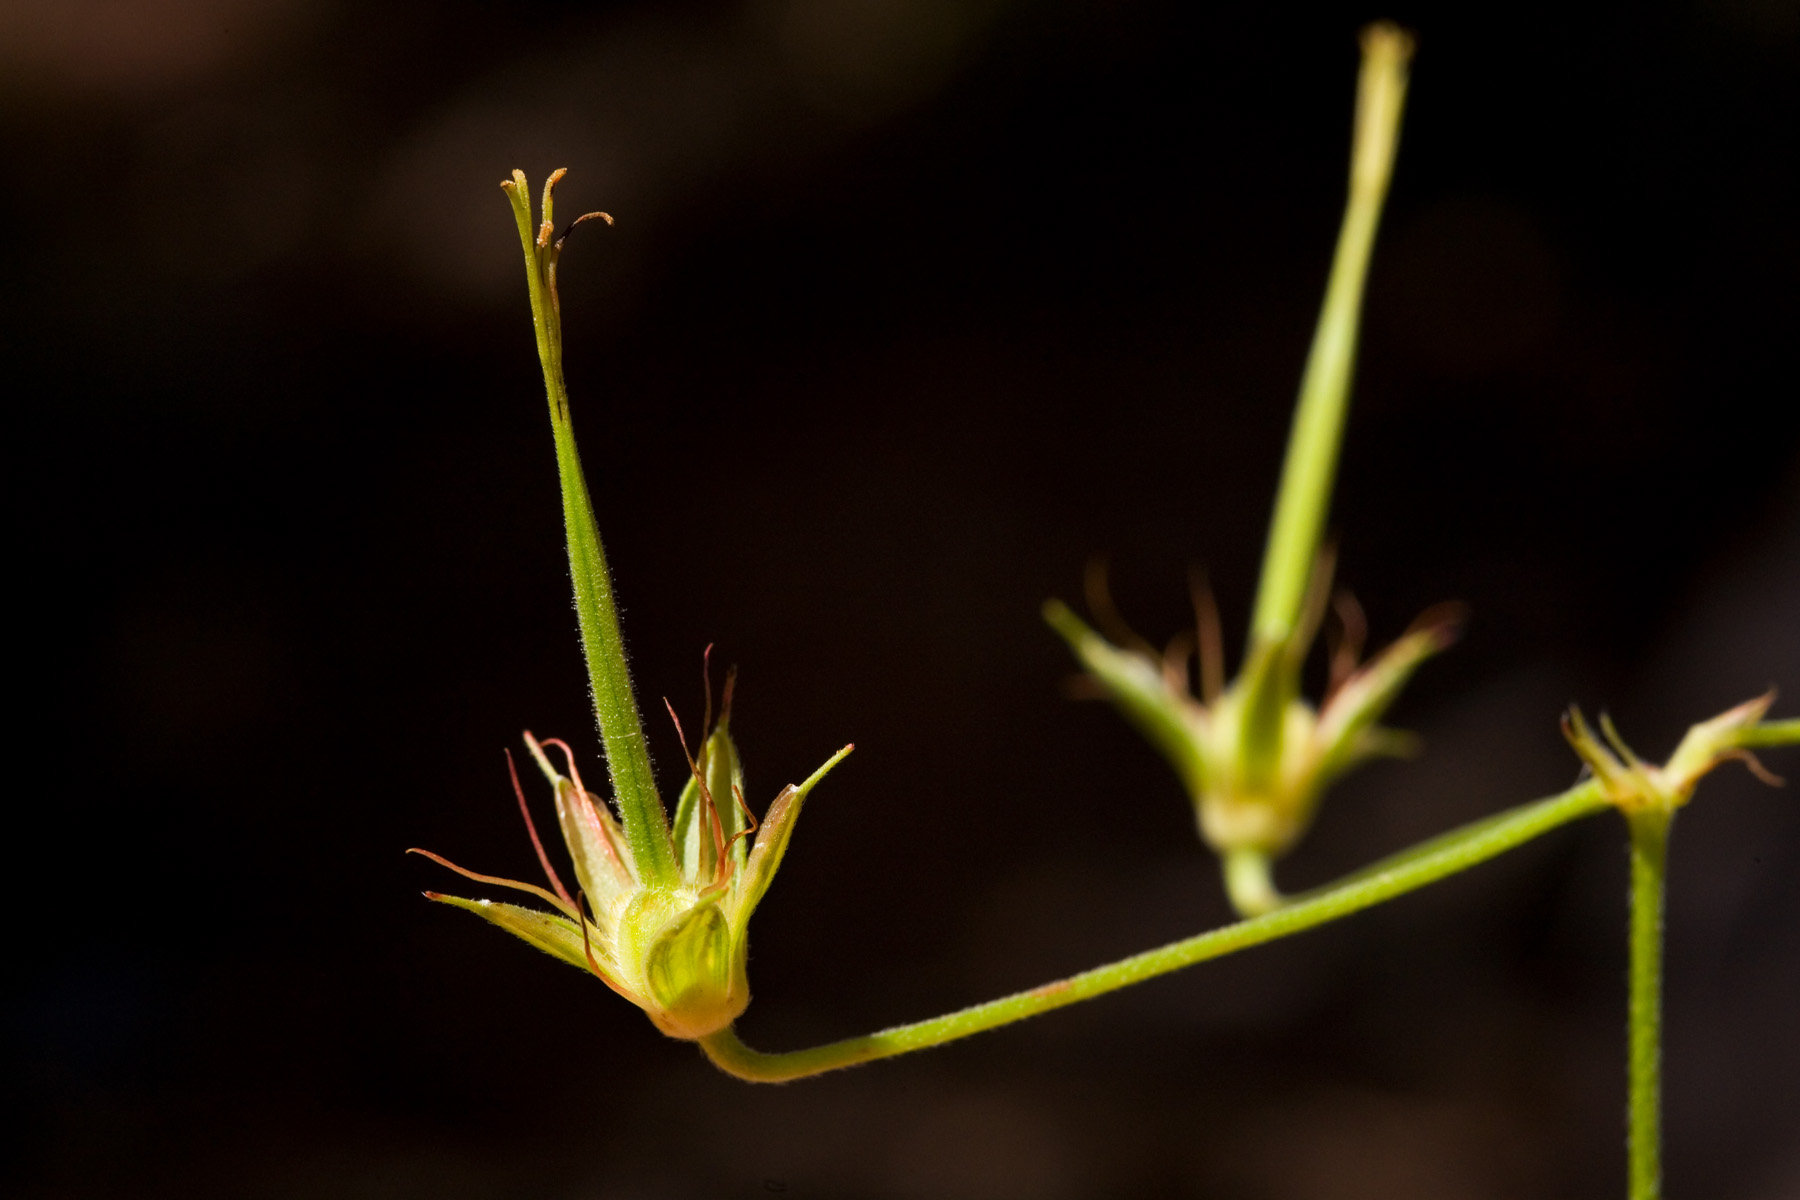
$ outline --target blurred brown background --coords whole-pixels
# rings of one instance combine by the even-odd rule
[[[1171,773],[1106,709],[1061,698],[1069,659],[1036,615],[1104,551],[1125,613],[1159,642],[1186,622],[1185,567],[1203,560],[1242,629],[1286,424],[1340,212],[1358,26],[1394,15],[1422,38],[1400,167],[1373,274],[1368,333],[1336,509],[1344,572],[1383,640],[1439,599],[1472,605],[1466,642],[1425,669],[1395,716],[1428,738],[1423,760],[1368,769],[1341,788],[1281,878],[1296,888],[1575,777],[1555,719],[1569,700],[1610,709],[1643,752],[1664,755],[1687,723],[1780,682],[1800,697],[1800,408],[1795,402],[1800,11],[1790,0],[1588,5],[1212,6],[1149,0],[841,0],[499,5],[383,0],[6,0],[0,4],[3,320],[15,526],[13,895],[4,995],[5,1191],[20,1197],[865,1197],[1584,1198],[1622,1193],[1624,852],[1616,820],[1592,820],[1428,892],[1301,938],[930,1054],[776,1089],[729,1081],[591,980],[419,894],[449,877],[401,850],[419,844],[503,876],[534,872],[500,757],[525,726],[596,751],[567,593],[550,446],[504,174],[569,166],[562,211],[611,210],[617,229],[584,228],[563,260],[571,381],[643,697],[698,710],[701,648],[742,668],[737,724],[757,808],[846,740],[860,749],[817,794],[755,929],[749,1041],[784,1049],[941,1012],[1223,922],[1228,914]],[[1800,806],[1728,770],[1677,827],[1667,1050],[1670,1194],[1760,1200],[1800,1196]],[[649,721],[665,783],[679,778],[666,723]]]

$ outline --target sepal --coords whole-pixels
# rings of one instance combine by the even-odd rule
[[[1301,620],[1285,639],[1254,638],[1242,672],[1228,687],[1215,689],[1224,669],[1219,661],[1216,610],[1201,584],[1196,587],[1197,634],[1189,644],[1179,639],[1160,660],[1149,646],[1122,628],[1128,647],[1107,640],[1057,600],[1044,605],[1045,620],[1062,636],[1102,693],[1170,762],[1191,797],[1201,838],[1226,860],[1226,885],[1241,913],[1264,912],[1279,901],[1269,873],[1271,860],[1287,851],[1309,826],[1324,787],[1355,766],[1374,757],[1410,755],[1418,748],[1415,736],[1378,723],[1420,664],[1456,640],[1463,615],[1459,606],[1443,606],[1422,616],[1407,633],[1368,663],[1357,666],[1363,621],[1354,601],[1340,594],[1337,612],[1345,632],[1332,656],[1333,686],[1320,713],[1300,694],[1300,671],[1325,610],[1332,558],[1325,554],[1317,566]],[[1185,645],[1201,647],[1201,683],[1210,701],[1190,693]],[[1111,611],[1102,584],[1089,584],[1097,605]]]
[[[1322,787],[1361,762],[1376,756],[1406,757],[1417,752],[1417,739],[1402,732],[1375,727],[1422,662],[1450,646],[1458,638],[1465,617],[1461,606],[1449,605],[1430,611],[1416,621],[1413,628],[1369,662],[1351,672],[1330,695],[1319,717],[1318,740],[1329,749],[1319,769]]]
[[[550,955],[585,971],[590,969],[584,950],[584,940],[580,929],[573,921],[558,915],[509,903],[426,892],[428,899],[472,912]]]
[[[1652,811],[1668,816],[1689,802],[1700,779],[1727,761],[1742,761],[1760,780],[1775,786],[1782,781],[1767,771],[1747,747],[1754,745],[1781,744],[1794,739],[1785,736],[1767,737],[1768,732],[1787,729],[1793,722],[1762,723],[1775,698],[1774,690],[1691,727],[1665,765],[1658,766],[1642,759],[1625,743],[1607,714],[1600,717],[1602,739],[1596,736],[1578,707],[1572,706],[1561,724],[1566,739],[1600,784],[1609,803],[1628,816]]]
[[[1207,785],[1207,710],[1171,684],[1161,664],[1142,652],[1115,646],[1086,624],[1062,602],[1051,599],[1042,607],[1045,620],[1064,640],[1116,707],[1169,761],[1192,796],[1201,793]]]
[[[525,736],[528,748],[554,789],[559,821],[581,890],[571,897],[545,855],[521,792],[521,810],[552,889],[468,871],[428,851],[418,852],[470,878],[535,894],[559,911],[545,912],[510,904],[427,893],[429,898],[471,911],[563,961],[589,971],[644,1010],[662,1033],[695,1041],[729,1026],[748,1004],[747,923],[784,857],[797,815],[810,792],[854,747],[844,747],[801,785],[784,787],[759,828],[742,800],[743,772],[727,728],[728,713],[706,736],[699,759],[689,759],[691,779],[678,808],[668,847],[680,873],[675,886],[640,883],[631,851],[611,813],[585,790],[571,758],[568,777],[556,770],[545,748],[569,749],[562,742]]]
[[[733,921],[740,930],[746,927],[749,918],[766,892],[783,859],[801,808],[814,787],[855,748],[847,744],[802,783],[785,787],[770,807],[757,833],[754,847],[749,853],[738,891]]]

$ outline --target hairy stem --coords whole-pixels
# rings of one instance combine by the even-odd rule
[[[1660,808],[1646,808],[1627,815],[1631,841],[1631,906],[1628,1041],[1629,1120],[1628,1135],[1629,1200],[1658,1200],[1661,1194],[1660,1065],[1661,996],[1667,847],[1672,814]]]
[[[563,504],[568,553],[582,643],[607,764],[627,843],[642,884],[674,883],[678,876],[663,806],[657,792],[631,683],[609,572],[574,435],[562,365],[562,342],[555,272],[561,242],[552,242],[552,192],[560,171],[550,178],[544,192],[541,227],[534,228],[523,173],[504,185],[512,202],[526,260],[531,307],[550,411]]]
[[[1192,965],[1287,936],[1339,919],[1476,865],[1566,823],[1607,806],[1600,784],[1590,781],[1561,794],[1511,809],[1421,844],[1322,889],[1298,896],[1276,911],[1157,948],[1032,989],[943,1016],[808,1049],[771,1055],[748,1048],[731,1027],[701,1040],[704,1051],[721,1070],[753,1082],[781,1082],[936,1046],[1111,992]]]

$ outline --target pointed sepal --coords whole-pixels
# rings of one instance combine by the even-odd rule
[[[813,788],[855,748],[846,744],[800,785],[789,785],[783,789],[762,820],[755,838],[755,844],[748,856],[737,892],[732,922],[740,931],[744,929],[779,868],[802,806]]]
[[[524,736],[533,759],[553,787],[557,818],[579,882],[597,919],[602,920],[617,898],[637,886],[630,851],[615,819],[600,805],[596,805],[583,785],[566,745],[555,738],[543,744],[527,732]],[[546,744],[563,750],[570,760],[573,779],[558,772],[545,751]]]
[[[747,851],[744,844],[747,822],[743,805],[743,775],[741,763],[726,720],[722,718],[690,765],[690,776],[678,800],[672,833],[683,880],[691,885],[705,887],[742,868]],[[729,861],[729,868],[721,872],[720,861]]]
[[[1316,736],[1324,752],[1319,771],[1320,785],[1324,787],[1358,763],[1377,755],[1408,756],[1416,745],[1399,731],[1381,730],[1376,725],[1422,662],[1452,645],[1459,635],[1465,618],[1461,606],[1447,605],[1424,614],[1414,627],[1370,661],[1351,672],[1330,697],[1320,714]]]
[[[1160,664],[1139,651],[1121,649],[1109,642],[1059,601],[1051,600],[1042,607],[1045,620],[1061,636],[1114,705],[1162,753],[1178,773],[1190,796],[1199,797],[1208,785],[1209,774],[1206,752],[1206,711],[1183,692],[1172,687]]]
[[[472,912],[548,954],[584,971],[589,971],[582,934],[575,922],[559,915],[504,902],[467,898],[426,891],[428,899]]]

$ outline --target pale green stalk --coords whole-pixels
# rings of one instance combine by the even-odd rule
[[[1673,813],[1662,809],[1648,808],[1627,814],[1631,840],[1632,907],[1631,911],[1628,1040],[1628,1200],[1658,1200],[1661,1194],[1660,1065],[1661,997],[1667,846]]]
[[[526,259],[531,308],[550,410],[563,503],[568,553],[580,630],[603,747],[626,840],[642,884],[674,884],[679,877],[668,834],[666,814],[657,792],[630,679],[609,572],[573,432],[563,371],[559,302],[554,272],[562,243],[553,240],[552,194],[561,170],[547,180],[542,199],[541,224],[534,230],[523,172],[503,185],[511,198]]]
[[[1252,645],[1284,643],[1299,626],[1334,481],[1354,363],[1368,265],[1395,158],[1412,44],[1410,37],[1392,25],[1377,24],[1364,33],[1364,58],[1359,80],[1349,195],[1321,315],[1305,368],[1266,549],[1252,623]]]
[[[1279,910],[1148,951],[1055,982],[943,1016],[813,1048],[784,1053],[765,1054],[745,1046],[731,1027],[700,1040],[706,1054],[724,1071],[753,1082],[781,1082],[936,1046],[1111,992],[1181,968],[1304,931],[1380,903],[1476,865],[1563,824],[1608,806],[1601,785],[1591,780],[1561,794],[1511,809],[1421,844],[1322,889],[1296,897]]]
[[[1226,853],[1223,860],[1223,877],[1228,898],[1234,910],[1242,916],[1255,916],[1274,910],[1285,901],[1273,879],[1273,864],[1268,853],[1252,848],[1237,848]]]
[[[1741,748],[1773,747],[1800,743],[1800,719],[1789,719],[1764,722],[1741,731],[1735,739],[1735,744]]]
[[[1564,722],[1565,737],[1589,768],[1608,801],[1625,815],[1630,835],[1632,888],[1629,939],[1627,1196],[1632,1200],[1658,1200],[1661,1194],[1660,1063],[1661,992],[1668,837],[1676,810],[1689,802],[1700,779],[1723,763],[1742,758],[1760,778],[1776,783],[1748,749],[1800,743],[1800,719],[1761,722],[1774,697],[1773,691],[1691,727],[1667,763],[1659,767],[1645,762],[1631,750],[1605,715],[1599,720],[1604,745],[1578,710],[1571,710]]]

